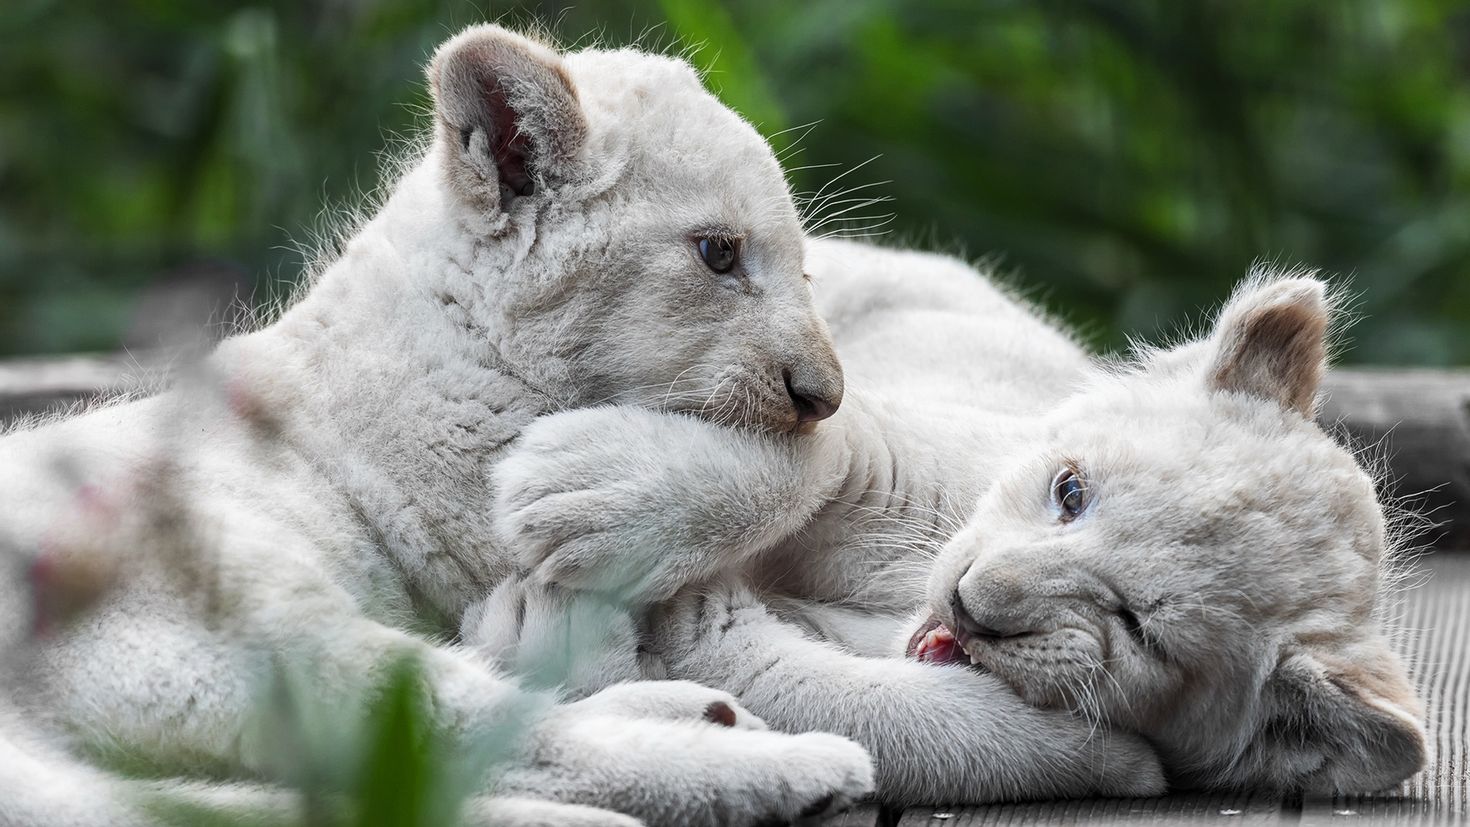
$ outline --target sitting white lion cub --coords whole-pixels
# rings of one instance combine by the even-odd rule
[[[1320,281],[1261,277],[1243,284],[1206,337],[1169,350],[1143,352],[1132,366],[1097,367],[1066,337],[957,261],[820,241],[808,256],[848,377],[848,400],[812,441],[741,434],[676,416],[613,407],[548,417],[530,428],[498,471],[501,527],[537,569],[525,583],[508,583],[486,603],[482,635],[503,659],[529,656],[503,634],[517,627],[503,606],[511,599],[564,600],[566,589],[607,590],[635,602],[663,601],[642,645],[661,656],[668,674],[727,689],[777,728],[847,734],[874,754],[879,795],[896,802],[963,802],[1101,791],[1135,793],[1162,788],[1146,760],[1128,757],[1125,730],[1145,734],[1176,785],[1372,790],[1394,783],[1421,767],[1425,749],[1416,698],[1375,617],[1388,543],[1372,480],[1311,418],[1325,363],[1330,310]],[[523,622],[554,623],[554,615],[520,604]],[[626,661],[603,678],[636,674]],[[521,643],[550,636],[527,627]]]
[[[226,341],[194,372],[205,377],[161,395],[10,433],[0,440],[0,647],[7,653],[0,710],[0,823],[12,825],[123,825],[149,822],[135,797],[156,795],[247,813],[299,811],[299,801],[278,789],[120,780],[74,761],[78,753],[120,756],[175,780],[187,775],[280,782],[283,745],[249,722],[275,663],[293,668],[311,696],[335,708],[352,707],[405,657],[420,664],[436,725],[466,743],[523,729],[524,741],[465,816],[480,824],[741,824],[788,820],[847,805],[871,789],[871,762],[859,746],[829,734],[790,736],[769,732],[726,693],[684,683],[622,688],[569,705],[522,689],[467,652],[408,632],[442,618],[456,626],[463,610],[515,566],[491,534],[488,470],[507,444],[536,416],[605,400],[663,405],[746,426],[791,432],[831,414],[841,399],[842,375],[803,273],[801,226],[777,162],[755,131],[706,92],[687,63],[631,50],[565,54],[496,27],[475,27],[443,44],[428,71],[435,103],[433,143],[400,179],[381,209],[294,306],[270,327]],[[112,590],[82,621],[31,635],[30,587],[67,570],[113,572]]]

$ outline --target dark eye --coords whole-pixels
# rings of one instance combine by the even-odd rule
[[[702,259],[710,270],[718,274],[727,274],[734,268],[738,258],[738,245],[735,239],[717,236],[697,239],[697,248]]]
[[[1069,466],[1059,471],[1053,479],[1051,487],[1052,498],[1059,511],[1061,520],[1065,522],[1073,520],[1083,512],[1087,506],[1086,485],[1076,470]]]

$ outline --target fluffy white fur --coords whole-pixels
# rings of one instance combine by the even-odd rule
[[[1417,702],[1374,617],[1388,542],[1371,478],[1310,418],[1322,374],[1330,310],[1321,283],[1309,278],[1260,277],[1245,283],[1206,337],[1120,367],[1095,364],[1062,333],[958,261],[834,242],[815,242],[808,251],[822,306],[847,370],[849,394],[841,412],[809,439],[738,433],[682,417],[616,407],[561,414],[535,422],[497,469],[499,525],[537,568],[524,580],[503,584],[469,620],[491,654],[513,661],[553,638],[531,627],[556,611],[523,611],[519,642],[507,605],[576,604],[578,593],[602,590],[638,605],[659,604],[642,646],[660,655],[668,674],[726,688],[777,728],[839,732],[866,746],[877,762],[879,795],[903,803],[1105,793],[1146,794],[1164,787],[1152,754],[1128,732],[1146,735],[1175,785],[1371,790],[1396,782],[1421,766],[1425,751]],[[955,631],[977,668],[894,658],[937,623]],[[1070,467],[1085,490],[1075,519],[1058,505],[1057,474]],[[612,679],[647,673],[649,663],[602,653],[597,667]]]
[[[732,824],[784,820],[843,806],[871,790],[871,764],[861,748],[832,734],[777,735],[723,693],[683,682],[618,688],[571,704],[516,686],[475,655],[415,632],[455,629],[466,606],[503,580],[516,563],[493,536],[489,468],[536,416],[604,401],[662,405],[734,424],[785,431],[802,424],[793,395],[839,401],[842,376],[803,272],[801,228],[776,161],[757,133],[708,94],[684,62],[627,50],[566,54],[495,27],[473,27],[441,46],[428,73],[436,102],[434,140],[364,227],[300,301],[267,328],[226,341],[171,392],[8,434],[0,442],[0,541],[9,655],[0,710],[0,824],[111,825],[146,822],[135,795],[202,796],[221,807],[293,807],[286,791],[123,780],[72,761],[77,753],[124,755],[161,772],[275,782],[280,747],[251,722],[265,677],[280,663],[296,671],[310,696],[347,709],[405,656],[420,664],[437,726],[467,742],[518,725],[526,731],[519,758],[497,771],[489,793],[518,801],[474,801],[466,817],[481,823]],[[42,573],[103,571],[112,588],[81,620],[31,636],[31,585],[47,609]],[[697,241],[709,235],[739,241],[739,267],[721,276],[701,262]]]

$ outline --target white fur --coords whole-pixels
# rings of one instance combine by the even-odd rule
[[[419,663],[437,726],[460,740],[520,727],[523,748],[487,792],[620,810],[626,817],[525,802],[503,810],[475,803],[469,815],[493,823],[548,823],[566,814],[604,823],[754,823],[843,806],[870,790],[870,761],[857,745],[824,733],[792,737],[749,727],[719,728],[704,720],[710,706],[733,698],[682,682],[563,703],[510,682],[473,653],[432,641],[517,565],[494,537],[488,467],[536,416],[602,401],[659,405],[758,428],[791,429],[799,418],[786,387],[839,399],[842,377],[802,272],[800,225],[775,160],[758,134],[704,91],[686,63],[629,50],[566,54],[495,27],[475,27],[444,44],[428,72],[436,98],[434,140],[310,291],[268,328],[228,340],[166,394],[7,434],[0,443],[0,538],[12,567],[0,575],[19,634],[27,634],[25,571],[98,571],[112,586],[88,614],[23,644],[5,676],[3,738],[34,761],[0,761],[0,823],[128,823],[145,817],[108,798],[128,783],[60,758],[77,752],[126,754],[166,773],[278,779],[281,746],[250,722],[267,676],[284,663],[313,696],[348,711],[404,657]],[[700,260],[695,239],[711,231],[743,238],[739,269],[717,276]],[[99,790],[96,799],[63,801],[49,794],[70,773]]]
[[[964,265],[942,257],[815,241],[807,255],[848,376],[849,395],[840,413],[809,437],[762,437],[650,412],[609,407],[562,414],[537,421],[497,469],[499,521],[505,536],[544,559],[523,590],[534,601],[567,588],[604,589],[635,604],[664,602],[647,633],[669,674],[725,688],[779,729],[819,728],[853,737],[875,756],[880,795],[900,803],[1159,791],[1163,781],[1148,749],[1128,731],[1146,734],[1176,785],[1368,790],[1394,783],[1421,765],[1424,750],[1417,703],[1372,617],[1387,549],[1382,516],[1369,475],[1308,417],[1324,361],[1328,312],[1320,283],[1304,278],[1248,281],[1209,337],[1119,368],[1095,364],[1063,334]],[[905,641],[930,614],[954,626],[953,600],[1019,636],[966,642],[984,670],[892,660],[894,638]],[[1083,469],[1093,502],[1077,520],[1063,522],[1051,497],[1051,480],[1068,461]],[[1120,602],[1141,618],[1150,646],[1136,644],[1120,619]],[[470,635],[514,632],[505,622]],[[1147,651],[1160,640],[1167,658]]]

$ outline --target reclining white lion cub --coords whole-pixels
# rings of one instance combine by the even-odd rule
[[[1097,746],[1139,731],[1157,748],[1172,784],[1363,791],[1394,784],[1423,765],[1425,750],[1418,703],[1378,621],[1388,542],[1372,479],[1311,419],[1325,365],[1330,309],[1320,281],[1260,277],[1244,284],[1205,337],[1169,350],[1143,352],[1129,366],[1097,367],[1065,336],[960,263],[934,256],[816,241],[807,261],[848,375],[848,399],[811,440],[741,434],[681,417],[615,407],[555,415],[535,422],[498,470],[501,529],[536,569],[528,580],[503,584],[466,631],[504,660],[531,659],[553,636],[568,589],[607,590],[634,602],[662,601],[640,645],[661,657],[669,675],[723,688],[779,729],[839,732],[866,746],[876,761],[878,795],[896,802],[966,802],[1075,793],[1081,769],[1101,762]],[[638,661],[607,656],[573,677],[587,685],[637,674]],[[1109,766],[1118,793],[1160,783],[1137,763]],[[1097,727],[1096,739],[1067,726],[1072,715]]]
[[[770,733],[726,693],[683,683],[621,688],[568,705],[520,689],[472,654],[406,631],[441,617],[454,627],[465,607],[499,582],[515,563],[492,536],[489,468],[534,417],[606,400],[688,409],[723,422],[789,432],[829,415],[841,399],[842,376],[802,271],[803,233],[776,159],[754,130],[710,96],[686,63],[629,50],[565,54],[495,27],[475,27],[444,44],[428,72],[435,103],[433,142],[340,257],[274,325],[225,342],[195,372],[207,378],[168,393],[4,435],[0,449],[0,582],[5,686],[0,695],[0,823],[7,825],[123,825],[149,822],[139,795],[245,812],[295,812],[296,798],[277,788],[187,783],[190,773],[265,783],[278,781],[282,747],[249,724],[273,664],[286,663],[324,704],[350,707],[407,656],[420,664],[436,725],[466,742],[524,724],[522,749],[466,814],[475,823],[735,824],[783,821],[846,805],[871,790],[871,763],[861,748],[834,735]],[[31,637],[31,586],[58,571],[113,571],[118,582],[84,620]],[[116,755],[159,771],[164,781],[124,781],[74,760],[78,753]],[[720,392],[665,398],[684,385]]]

